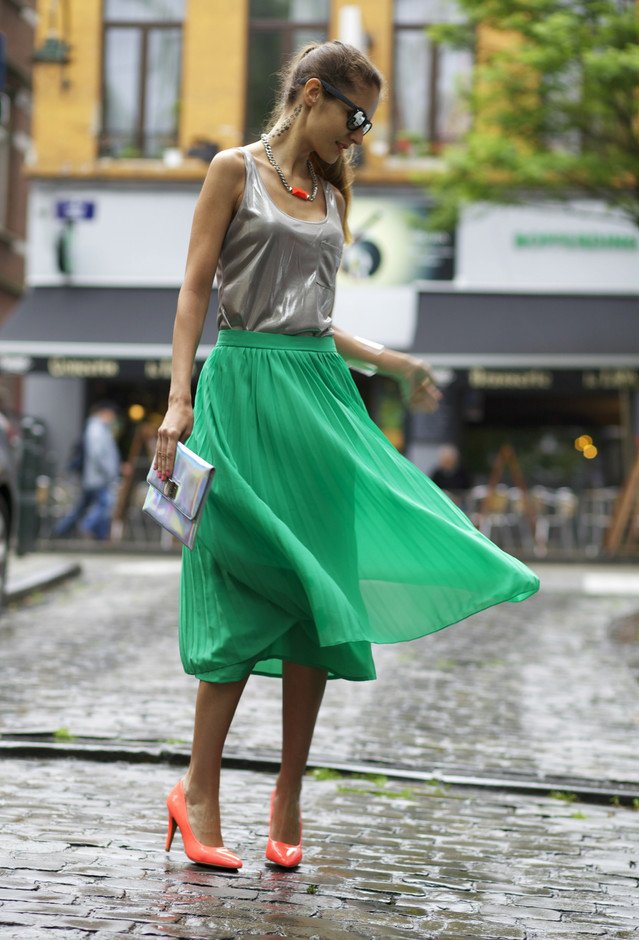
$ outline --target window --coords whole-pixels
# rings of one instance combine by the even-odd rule
[[[276,74],[287,59],[303,45],[312,41],[322,42],[326,40],[328,31],[329,0],[250,0],[247,96],[245,128],[245,142],[255,140],[263,130],[264,124],[274,105],[277,87]]]
[[[104,0],[103,84],[103,123],[99,154],[117,157],[138,157],[159,158],[167,147],[176,146],[178,133],[182,32],[185,0]]]
[[[393,135],[393,152],[419,156],[438,152],[442,145],[458,139],[467,129],[469,117],[459,91],[469,80],[472,67],[472,52],[438,45],[431,40],[426,32],[428,26],[441,22],[460,22],[462,17],[452,0],[395,0],[394,24]]]

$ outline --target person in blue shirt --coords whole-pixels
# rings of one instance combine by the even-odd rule
[[[108,540],[110,533],[111,521],[121,468],[121,457],[113,434],[118,415],[118,408],[110,401],[100,401],[92,406],[82,437],[81,458],[82,491],[80,498],[69,514],[61,520],[53,530],[54,537],[64,537],[77,528],[85,535],[101,540]]]

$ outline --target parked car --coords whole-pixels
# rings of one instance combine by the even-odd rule
[[[16,485],[16,456],[17,446],[12,426],[8,419],[0,413],[0,611],[4,603],[10,542],[16,519],[18,503]]]

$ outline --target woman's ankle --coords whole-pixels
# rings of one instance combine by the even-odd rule
[[[194,804],[218,801],[218,787],[214,786],[210,779],[205,782],[197,778],[198,777],[187,772],[183,779],[183,784],[184,790],[189,802]]]
[[[278,777],[275,786],[276,795],[279,799],[283,799],[289,802],[300,802],[302,791],[302,782],[298,780],[293,781]]]

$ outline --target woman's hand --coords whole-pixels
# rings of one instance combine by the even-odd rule
[[[438,407],[443,394],[437,388],[431,367],[418,357],[386,348],[380,355],[378,370],[381,374],[394,378],[399,384],[404,404],[413,411],[428,412],[434,412]]]
[[[158,431],[156,449],[153,465],[162,480],[169,479],[173,469],[178,441],[185,439],[191,432],[193,425],[193,410],[191,402],[185,402],[170,403],[163,421]]]
[[[369,375],[376,373],[391,377],[399,383],[404,404],[413,411],[432,412],[436,410],[442,397],[442,393],[438,390],[430,365],[419,358],[384,346],[383,344],[352,335],[335,326],[334,331],[336,347],[350,367],[359,369]],[[369,365],[373,371],[366,371]]]

